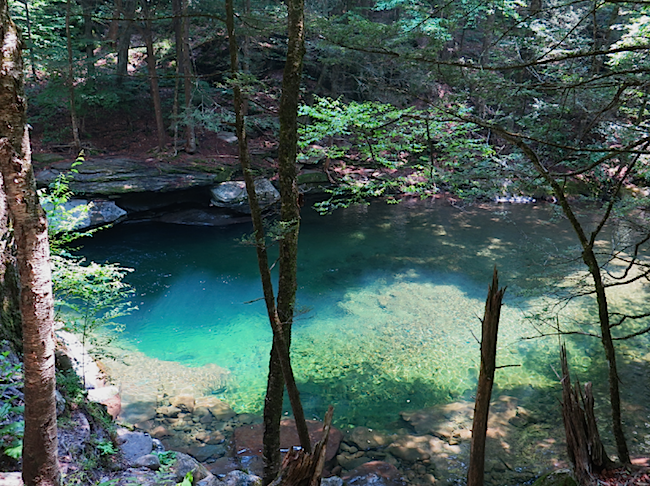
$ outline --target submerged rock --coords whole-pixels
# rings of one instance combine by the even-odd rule
[[[385,462],[379,461],[370,461],[358,467],[346,475],[341,478],[348,484],[358,486],[404,486],[407,484],[396,467]]]
[[[350,434],[349,441],[353,442],[358,448],[364,450],[381,448],[387,446],[390,442],[390,438],[386,435],[366,427],[359,426],[354,428]]]

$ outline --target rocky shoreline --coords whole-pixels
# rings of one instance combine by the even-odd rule
[[[118,423],[131,422],[128,428],[120,428],[116,438],[128,467],[113,477],[134,478],[148,486],[175,484],[191,469],[200,486],[239,485],[255,485],[263,471],[261,417],[253,414],[238,414],[226,402],[200,388],[207,376],[217,375],[225,370],[204,370],[206,375],[188,379],[188,387],[172,395],[142,396],[139,403],[132,398],[122,405],[119,394],[101,392],[119,390],[121,386],[108,384],[99,368],[95,365],[70,335],[63,334],[63,348],[69,357],[69,364],[62,364],[84,374],[89,397],[104,404]],[[332,431],[329,439],[326,467],[327,485],[402,485],[453,484],[464,480],[469,453],[473,402],[458,401],[426,409],[401,413],[402,429],[390,432],[372,429],[361,425]],[[486,484],[530,484],[546,469],[565,467],[562,444],[548,441],[549,425],[519,404],[516,398],[499,395],[492,404],[489,427]],[[176,451],[179,467],[166,472],[175,475],[175,479],[160,476],[160,462],[155,451]],[[285,451],[299,443],[293,420],[285,419],[282,424],[281,447]],[[322,422],[308,421],[313,444],[321,438]]]

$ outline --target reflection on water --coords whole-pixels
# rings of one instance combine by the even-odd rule
[[[574,237],[566,223],[553,219],[554,208],[533,205],[456,209],[443,202],[417,202],[390,206],[378,204],[353,208],[323,217],[305,208],[300,236],[298,314],[294,325],[292,357],[308,416],[321,417],[329,403],[337,405],[336,422],[392,429],[400,426],[399,412],[472,397],[478,372],[480,324],[486,291],[495,264],[499,269],[501,285],[508,285],[499,333],[498,362],[496,390],[534,403],[533,408],[557,415],[557,379],[553,367],[557,360],[557,337],[521,340],[539,333],[533,322],[525,317],[541,312],[548,304],[549,283],[570,275],[580,267],[556,266],[567,255],[577,256]],[[250,227],[209,228],[143,224],[123,225],[100,233],[86,243],[83,253],[93,260],[116,262],[136,270],[127,279],[136,287],[138,311],[122,319],[127,329],[121,337],[124,346],[160,360],[173,361],[192,368],[213,364],[228,371],[228,382],[210,390],[229,402],[237,412],[259,412],[262,405],[271,335],[262,300],[254,249],[239,242]],[[568,340],[573,367],[582,379],[594,379],[601,395],[606,389],[603,358],[597,339],[578,337]],[[620,345],[623,369],[646,360],[646,339]],[[565,307],[560,318],[564,324],[589,317],[588,300],[575,300]],[[142,393],[141,385],[124,382],[122,394],[128,396],[130,386]],[[629,290],[618,295],[631,307]],[[154,386],[174,388],[172,376],[166,384]]]

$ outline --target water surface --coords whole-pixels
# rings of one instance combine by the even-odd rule
[[[400,428],[399,411],[414,410],[459,399],[472,399],[478,373],[480,325],[487,287],[497,265],[501,284],[508,285],[499,333],[498,365],[506,365],[496,376],[497,393],[504,393],[556,414],[558,338],[521,339],[540,334],[530,316],[542,312],[551,302],[547,296],[580,268],[578,264],[558,265],[578,255],[573,233],[551,205],[507,205],[458,209],[445,202],[418,201],[392,205],[359,206],[324,217],[305,207],[300,235],[298,309],[293,332],[292,357],[307,416],[321,417],[330,402],[336,405],[336,424]],[[217,228],[151,224],[125,224],[99,233],[84,245],[83,254],[96,261],[116,262],[136,270],[126,278],[135,287],[137,311],[121,320],[127,328],[120,338],[123,346],[157,360],[172,361],[191,369],[226,369],[229,375],[206,391],[227,400],[237,412],[261,412],[271,336],[263,302],[254,248],[240,242],[251,230],[248,224]],[[578,336],[568,341],[573,366],[581,377],[603,376],[604,364],[598,340]],[[562,323],[589,319],[593,308],[589,299],[576,299],[563,309]],[[646,354],[646,339],[624,348],[622,366],[639,362]],[[122,383],[124,396],[132,384],[142,394],[145,378],[136,384]],[[602,380],[596,387],[603,394],[607,384]]]

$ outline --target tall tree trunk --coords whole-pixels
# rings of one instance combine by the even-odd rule
[[[93,6],[91,0],[81,0],[81,5],[83,14],[84,30],[84,36],[85,52],[88,78],[92,78],[95,74],[94,57],[94,44],[92,22],[92,14]]]
[[[29,44],[29,52],[30,64],[32,75],[34,79],[38,79],[35,65],[34,46],[32,41],[31,26],[30,14],[29,7],[29,0],[22,0],[25,8],[25,12],[27,32],[27,37]]]
[[[238,50],[234,28],[234,14],[232,0],[226,0],[226,17],[229,41],[229,47],[236,119],[236,127],[239,144],[239,159],[243,170],[253,222],[258,262],[268,316],[273,330],[272,361],[275,356],[275,375],[269,374],[269,384],[273,380],[273,384],[279,389],[280,395],[279,399],[280,411],[277,423],[277,434],[265,422],[264,443],[264,451],[272,449],[280,460],[280,440],[279,419],[281,415],[282,395],[285,383],[287,389],[302,449],[309,454],[311,450],[311,444],[298,391],[291,366],[289,349],[290,327],[279,315],[280,295],[283,291],[283,280],[280,280],[278,294],[278,305],[276,306],[268,260],[261,210],[257,200],[253,175],[250,164],[245,127],[244,110],[244,101],[239,83]],[[265,484],[271,483],[279,473],[279,464],[273,475],[266,480],[266,468],[265,471]],[[269,401],[268,389],[272,386],[267,384],[266,405]],[[265,404],[265,421],[267,416]],[[295,284],[293,290],[295,296]]]
[[[150,82],[151,92],[157,129],[158,147],[160,151],[164,150],[167,137],[163,119],[162,109],[158,79],[156,64],[156,60],[153,42],[151,15],[151,10],[149,9],[148,0],[140,0],[142,11],[144,18],[144,25],[142,29],[142,34],[145,42],[147,53],[147,65]]]
[[[74,63],[72,45],[70,26],[71,6],[71,0],[67,0],[66,5],[66,15],[65,19],[66,39],[68,62],[67,80],[72,133],[73,137],[73,145],[76,151],[79,151],[81,147],[79,132],[79,127],[76,108],[74,79]]]
[[[17,250],[17,259],[20,278],[20,305],[23,325],[25,421],[23,452],[23,480],[26,486],[53,486],[59,484],[60,478],[57,457],[57,427],[56,418],[53,313],[53,300],[46,217],[39,203],[31,161],[31,152],[25,111],[26,107],[23,82],[23,65],[21,55],[21,45],[16,27],[9,17],[6,0],[0,0],[0,22],[3,56],[0,74],[0,165],[7,201],[13,224]]]
[[[172,13],[173,19],[172,23],[174,31],[175,39],[176,60],[175,79],[174,96],[173,100],[172,119],[174,120],[173,127],[173,140],[174,154],[178,153],[177,152],[179,125],[181,122],[179,114],[180,82],[180,78],[183,71],[183,40],[181,14],[182,16],[181,0],[172,0]]]
[[[601,334],[601,341],[603,345],[608,363],[608,373],[612,420],[612,428],[616,443],[619,460],[625,464],[630,464],[630,457],[622,425],[621,406],[619,384],[619,378],[617,367],[616,355],[611,332],[610,319],[605,288],[601,274],[601,270],[593,250],[593,245],[589,245],[583,249],[582,257],[593,279],[596,293]]]
[[[115,0],[115,3],[113,12],[113,16],[110,22],[105,38],[106,43],[111,50],[114,50],[116,47],[119,34],[119,20],[121,13],[123,9],[121,0]]]
[[[185,149],[187,153],[192,154],[196,152],[196,144],[195,125],[192,116],[192,96],[193,74],[191,58],[191,50],[189,34],[189,21],[188,14],[189,0],[182,0],[182,65],[185,107],[186,140]]]
[[[128,74],[128,67],[129,53],[135,9],[136,4],[134,0],[125,0],[122,2],[124,19],[121,23],[121,29],[117,41],[117,57],[118,57],[116,70],[117,82],[122,83]]]
[[[483,486],[484,480],[485,445],[489,414],[489,408],[496,367],[496,358],[498,330],[502,300],[506,289],[498,289],[498,274],[495,266],[492,283],[489,287],[482,324],[481,361],[475,404],[470,451],[467,486]]]
[[[278,315],[283,325],[287,346],[290,346],[291,329],[295,307],[298,238],[300,222],[300,212],[296,174],[297,132],[297,117],[304,52],[304,0],[287,0],[288,14],[288,51],[283,75],[282,92],[279,110],[280,130],[278,160],[279,180],[281,199],[281,209],[280,218],[283,224],[284,232],[279,244],[279,266]],[[265,427],[263,452],[265,459],[264,484],[268,484],[277,476],[280,466],[280,456],[274,440],[279,434],[282,406],[283,387],[280,378],[280,364],[278,350],[274,342],[269,365],[269,376],[264,411],[264,421]]]
[[[493,126],[492,128],[499,132],[509,141],[521,149],[524,154],[530,161],[537,172],[552,188],[554,194],[577,236],[583,251],[582,258],[594,282],[594,288],[597,300],[599,321],[601,336],[601,342],[604,348],[608,366],[609,387],[612,418],[612,431],[615,438],[619,460],[625,464],[631,463],[622,424],[620,392],[615,348],[613,343],[608,305],[605,286],[602,277],[601,270],[594,252],[595,239],[604,222],[588,237],[567,199],[562,186],[549,172],[541,162],[535,151],[523,141],[504,132]],[[617,186],[619,191],[623,180]],[[616,193],[612,195],[612,199],[616,198]]]
[[[240,87],[237,79],[239,72],[238,68],[237,53],[238,48],[234,32],[234,16],[232,0],[226,0],[227,22],[230,50],[232,76],[235,83],[233,87],[237,134],[239,142],[239,156],[244,174],[254,228],[258,261],[267,311],[273,332],[273,349],[275,353],[280,376],[283,380],[280,384],[280,394],[283,389],[283,384],[286,384],[301,445],[305,452],[311,452],[311,444],[298,391],[291,366],[287,336],[291,337],[285,324],[280,318],[276,307],[268,261],[261,210],[256,197],[255,188],[248,152],[243,106],[244,102]],[[269,432],[265,427],[264,440],[270,439],[280,455],[280,441],[279,427],[276,435],[272,438],[268,437]],[[277,475],[277,470],[275,476],[268,481],[270,483]],[[280,282],[279,293],[282,288]],[[269,445],[265,441],[265,448]]]

